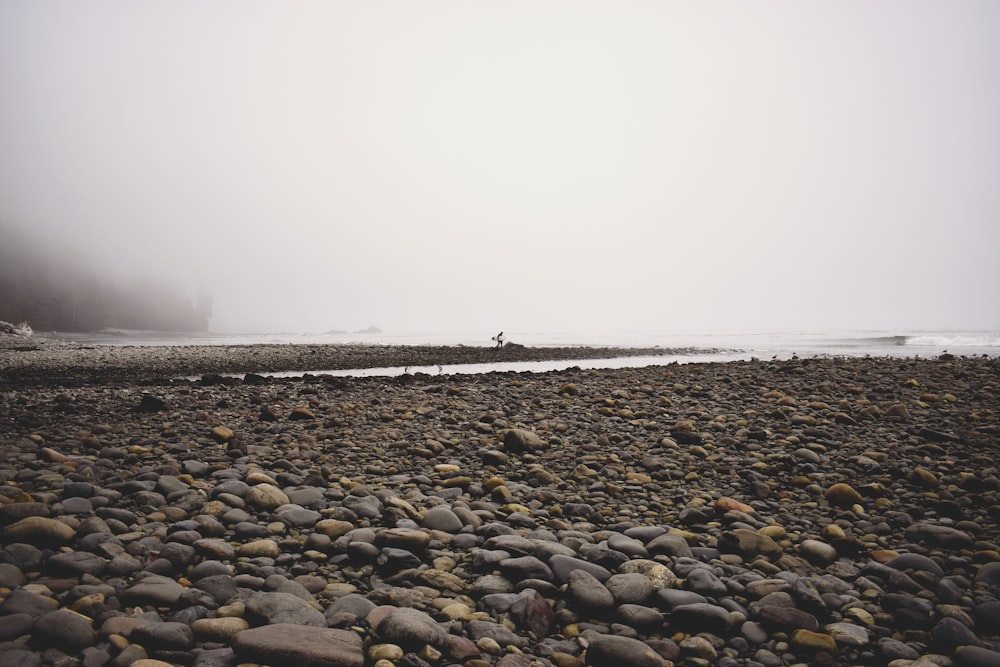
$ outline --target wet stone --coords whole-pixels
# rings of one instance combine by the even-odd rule
[[[661,563],[650,560],[642,559],[634,559],[621,564],[618,568],[618,574],[640,574],[646,577],[651,585],[654,591],[666,588],[677,586],[677,577],[667,566]]]
[[[618,605],[615,611],[615,618],[620,622],[645,634],[655,631],[664,623],[665,617],[658,609],[642,605],[625,603]]]
[[[983,647],[971,645],[959,647],[956,651],[957,663],[963,667],[1000,667],[1000,652]]]
[[[37,653],[23,648],[12,648],[0,652],[0,667],[42,667],[43,664],[41,656]]]
[[[130,640],[143,646],[148,650],[161,651],[184,651],[194,646],[194,634],[191,627],[187,624],[178,622],[156,622],[137,626],[132,632]]]
[[[591,575],[599,581],[605,581],[611,576],[611,572],[606,568],[600,565],[577,558],[563,555],[554,555],[549,559],[549,564],[556,579],[562,583],[567,583],[570,573],[576,570],[582,570]]]
[[[861,626],[853,623],[840,622],[827,625],[823,629],[832,636],[838,646],[846,647],[855,649],[864,647],[868,645],[870,640],[870,636],[868,630]]]
[[[512,581],[517,581],[527,579],[538,579],[549,581],[553,580],[553,571],[542,561],[534,556],[523,556],[521,557],[504,559],[498,563],[506,578]]]
[[[421,566],[422,560],[415,554],[405,549],[398,548],[384,547],[381,550],[377,558],[377,563],[381,569],[394,572],[404,570],[410,568],[417,568]]]
[[[61,609],[46,613],[36,620],[32,629],[32,636],[44,645],[54,647],[72,652],[81,650],[93,644],[95,639],[95,633],[91,619],[80,614],[67,610]]]
[[[44,596],[23,588],[19,588],[10,593],[0,604],[0,614],[10,614],[23,613],[35,617],[39,617],[58,608],[58,601],[50,597]]]
[[[133,606],[150,605],[156,607],[171,607],[178,601],[185,590],[183,586],[172,579],[161,575],[148,574],[136,579],[136,583],[124,591],[121,596],[124,603]]]
[[[719,579],[715,574],[707,569],[702,568],[698,568],[691,571],[685,579],[684,584],[684,588],[707,597],[717,597],[726,595],[728,591],[726,584]]]
[[[930,573],[937,577],[942,577],[944,573],[940,565],[930,558],[924,555],[915,553],[905,553],[897,556],[886,562],[885,565],[892,568],[903,571],[908,570],[916,570]]]
[[[0,563],[0,587],[9,588],[17,588],[25,583],[26,579],[20,567],[10,563]]]
[[[10,641],[28,633],[35,621],[35,617],[22,612],[20,613],[13,613],[0,616],[0,642]]]
[[[803,629],[814,631],[819,630],[819,623],[815,616],[794,607],[785,607],[773,605],[766,605],[760,607],[757,613],[757,618],[762,625],[774,631],[790,632],[797,629]]]
[[[727,548],[741,555],[745,558],[753,558],[759,556],[770,558],[775,558],[781,555],[783,551],[782,547],[769,536],[746,528],[738,528],[722,535],[722,542]]]
[[[89,515],[94,513],[94,507],[89,499],[80,497],[73,497],[71,498],[65,498],[60,504],[58,509],[61,514],[74,515]]]
[[[511,646],[519,648],[526,648],[529,644],[529,640],[525,637],[519,636],[502,624],[479,620],[472,620],[468,625],[470,637],[478,643],[485,639],[491,640],[501,647],[507,647]]]
[[[244,630],[233,637],[232,644],[233,651],[240,661],[279,666],[304,665],[311,667],[363,667],[365,662],[362,639],[354,632],[342,630],[282,623]]]
[[[197,639],[221,642],[228,642],[238,633],[249,628],[247,621],[238,617],[223,617],[219,618],[204,618],[194,621],[190,627]]]
[[[592,639],[586,651],[585,663],[594,667],[620,667],[625,664],[634,667],[667,667],[667,661],[647,644],[636,639],[611,635],[603,635]]]
[[[970,628],[953,618],[942,618],[933,628],[931,632],[931,641],[933,645],[953,650],[957,647],[971,645],[980,647],[983,643]]]
[[[654,590],[652,581],[646,575],[638,573],[624,573],[612,575],[604,585],[612,595],[616,604],[641,604],[650,598]]]
[[[440,530],[444,532],[453,533],[460,531],[464,525],[461,519],[448,507],[443,505],[439,505],[429,509],[423,519],[424,526],[432,530]]]
[[[275,514],[275,518],[295,528],[309,528],[316,524],[322,516],[319,512],[299,507],[291,507],[279,511]]]
[[[237,593],[237,588],[236,583],[232,575],[228,574],[218,574],[206,576],[199,579],[194,583],[195,587],[206,592],[219,604],[224,604],[233,598]]]
[[[475,597],[480,597],[486,595],[498,593],[509,593],[514,591],[514,584],[509,580],[501,576],[491,574],[478,577],[474,582],[471,593]]]
[[[989,586],[1000,586],[1000,562],[993,562],[982,565],[976,574],[975,579],[976,582],[985,584]]]
[[[48,561],[46,568],[51,575],[77,577],[82,574],[99,575],[107,566],[108,562],[96,554],[88,553],[84,551],[71,551],[66,553],[54,554]]]
[[[14,543],[5,545],[1,553],[5,564],[13,565],[23,573],[40,570],[45,557],[42,550],[32,545],[21,543]]]
[[[272,511],[290,502],[288,496],[278,488],[270,484],[264,483],[253,485],[248,491],[245,496],[247,503],[259,510]]]
[[[973,545],[973,541],[968,533],[947,526],[929,523],[916,523],[906,528],[905,533],[906,539],[917,542],[923,542],[929,545],[951,549],[970,549]]]
[[[667,618],[670,625],[683,632],[707,632],[721,637],[728,636],[735,624],[735,620],[728,610],[720,606],[704,602],[698,602],[690,604],[684,604],[674,607]]]
[[[618,533],[610,535],[607,541],[609,548],[623,553],[631,557],[647,558],[649,554],[645,546],[638,540]]]
[[[909,660],[915,660],[920,656],[919,652],[914,648],[901,641],[891,638],[885,637],[878,640],[877,645],[877,652],[882,658],[888,662],[898,659]]]
[[[68,544],[74,536],[75,532],[73,528],[66,524],[55,519],[39,516],[29,516],[7,526],[3,530],[4,542],[22,542],[36,546],[57,546]]]
[[[326,611],[327,617],[338,614],[349,614],[359,619],[365,617],[376,605],[361,594],[351,593],[335,599],[327,608]]]
[[[323,613],[313,607],[305,600],[290,593],[274,592],[260,592],[252,594],[246,602],[247,615],[252,618],[258,618],[269,624],[291,624],[321,627],[326,627],[326,620]]]
[[[567,598],[570,604],[592,613],[599,614],[609,613],[614,607],[615,600],[613,595],[595,576],[584,570],[579,569],[569,572],[567,579]]]
[[[383,641],[400,645],[404,647],[418,648],[426,644],[437,646],[442,645],[447,633],[433,618],[424,612],[414,609],[402,607],[392,610],[376,627],[377,634]]]
[[[546,636],[554,620],[554,613],[549,603],[541,594],[534,590],[528,589],[519,593],[509,608],[510,617],[517,627],[532,633],[535,637],[540,639]]]

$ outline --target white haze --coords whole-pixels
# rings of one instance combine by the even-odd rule
[[[1000,328],[1000,4],[994,0],[798,0],[675,2],[434,1],[288,2],[251,0],[89,1],[3,0],[0,14],[0,220],[69,242],[123,276],[150,271],[214,293],[213,331],[320,331],[378,326],[386,330],[689,330],[719,328]]]

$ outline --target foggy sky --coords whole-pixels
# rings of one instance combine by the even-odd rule
[[[994,0],[864,0],[727,2],[383,1],[350,2],[0,0],[0,220],[70,242],[122,275],[153,272],[214,293],[213,331],[319,331],[377,326],[389,330],[608,330],[1000,328],[1000,4]]]

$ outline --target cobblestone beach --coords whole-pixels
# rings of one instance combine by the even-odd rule
[[[856,665],[1000,665],[1000,483],[996,463],[1000,425],[1000,362],[994,359],[798,359],[531,373],[344,378],[221,377],[251,367],[192,367],[184,348],[162,350],[163,367],[119,366],[109,373],[74,371],[73,354],[97,360],[104,351],[22,342],[62,354],[66,381],[22,361],[35,351],[7,346],[0,396],[0,667],[43,665],[98,667],[229,666],[240,664],[351,667],[544,667]],[[200,380],[166,380],[196,371]],[[446,347],[429,363],[448,363]]]
[[[41,337],[29,338],[0,334],[0,386],[58,384],[65,386],[127,381],[154,382],[209,373],[226,374],[293,372],[491,363],[601,359],[621,357],[677,355],[710,352],[714,350],[651,348],[537,347],[508,344],[499,350],[486,346],[431,346],[336,344],[293,345],[289,344],[240,345],[134,346],[89,345]]]

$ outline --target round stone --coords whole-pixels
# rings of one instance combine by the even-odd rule
[[[46,645],[72,652],[79,651],[94,644],[95,634],[91,619],[82,615],[66,609],[59,609],[45,614],[37,619],[32,630],[32,635]]]
[[[438,530],[449,533],[454,533],[459,531],[463,528],[463,523],[459,517],[448,507],[443,505],[439,505],[429,509],[423,519],[424,526],[432,530]]]
[[[242,618],[234,617],[219,617],[215,618],[205,618],[197,620],[191,626],[196,637],[201,641],[228,642],[238,633],[249,628],[248,622]]]
[[[3,532],[6,544],[20,542],[36,546],[59,546],[67,544],[73,539],[75,532],[72,527],[58,520],[39,516],[28,516],[4,528]]]
[[[130,640],[151,650],[184,651],[194,646],[194,632],[189,624],[178,622],[153,622],[136,627],[132,632]]]
[[[612,610],[615,604],[615,599],[611,591],[607,588],[594,576],[583,570],[574,570],[568,574],[567,589],[567,598],[571,604],[588,612],[600,614]]]
[[[391,661],[396,661],[402,659],[405,654],[404,650],[399,645],[393,644],[385,643],[383,644],[374,644],[368,650],[368,658],[374,661],[384,660]]]
[[[827,489],[825,493],[825,497],[831,504],[842,507],[848,507],[861,502],[862,496],[851,485],[844,483],[836,483]]]
[[[365,657],[361,638],[356,632],[343,630],[284,623],[277,623],[243,631],[233,636],[232,649],[241,662],[275,665],[308,665],[312,667],[364,667]]]
[[[290,503],[288,496],[280,489],[269,484],[257,484],[248,490],[245,498],[246,502],[259,510],[271,511]]]
[[[601,635],[594,638],[590,643],[586,651],[585,664],[595,667],[620,667],[625,664],[631,667],[667,667],[667,661],[649,645],[637,639],[614,635]]]
[[[801,555],[812,563],[823,566],[829,565],[837,559],[838,555],[836,550],[833,546],[819,540],[807,539],[801,542],[799,546]]]
[[[653,585],[649,578],[643,574],[637,573],[619,573],[611,576],[605,584],[606,588],[610,591],[617,604],[640,604],[647,600],[653,593]]]

